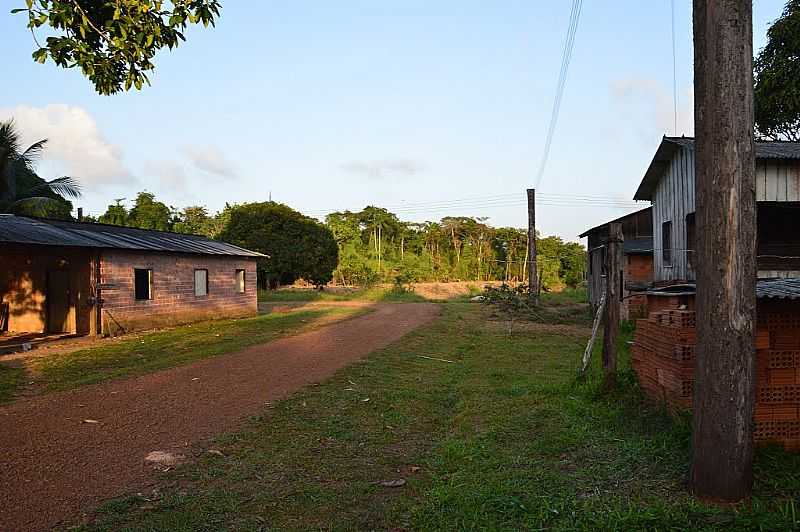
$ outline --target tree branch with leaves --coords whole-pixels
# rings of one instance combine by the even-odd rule
[[[109,95],[133,88],[141,89],[144,84],[150,84],[149,74],[156,68],[152,60],[159,50],[166,48],[173,49],[185,40],[184,32],[190,24],[214,25],[222,7],[217,0],[175,0],[168,2],[157,0],[25,0],[25,7],[13,9],[11,13],[25,13],[37,48],[31,55],[36,62],[45,63],[49,57],[61,68],[79,68],[92,83],[99,94]],[[42,28],[48,28],[54,35],[48,36],[43,46],[35,33]]]

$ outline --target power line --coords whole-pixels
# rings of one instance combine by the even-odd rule
[[[393,212],[404,212],[453,208],[469,208],[479,206],[509,206],[521,204],[526,202],[524,194],[508,194],[477,196],[465,198],[427,202],[407,203],[385,205],[381,206]],[[583,205],[615,206],[628,207],[643,207],[642,203],[633,201],[618,197],[606,196],[596,196],[581,194],[548,194],[542,193],[537,199],[537,204],[546,205],[559,204],[576,206]],[[355,209],[341,207],[339,208],[317,209],[306,211],[312,213],[322,213]]]
[[[673,96],[674,118],[674,135],[678,136],[677,121],[677,111],[678,107],[677,84],[676,45],[675,22],[675,4],[674,0],[671,0],[671,21],[672,43],[673,69]]]
[[[582,0],[573,0],[570,15],[570,21],[562,53],[561,69],[559,75],[550,121],[546,136],[544,149],[542,158],[535,182],[534,188],[538,188],[544,173],[545,168],[548,160],[551,145],[559,115],[561,103],[574,44],[575,37],[582,7]]]

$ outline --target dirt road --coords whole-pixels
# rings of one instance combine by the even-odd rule
[[[265,402],[285,397],[307,384],[321,381],[342,367],[396,341],[415,328],[434,320],[440,310],[433,304],[417,303],[409,304],[380,304],[372,313],[303,334],[252,347],[239,352],[144,376],[85,387],[76,390],[21,400],[0,409],[0,531],[46,530],[66,520],[76,520],[100,501],[153,482],[154,469],[144,458],[153,451],[186,452],[187,447],[225,431],[235,429],[245,417],[261,412]]]

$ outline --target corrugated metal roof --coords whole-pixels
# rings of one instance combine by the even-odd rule
[[[756,295],[758,299],[783,299],[796,300],[800,299],[800,278],[791,278],[777,279],[758,279],[756,286]],[[690,295],[696,293],[696,285],[693,283],[675,285],[654,289],[646,292],[651,295]]]
[[[694,149],[694,137],[670,137],[664,136],[634,196],[634,200],[651,200],[653,191],[661,178],[665,167],[668,165],[677,150],[682,147]],[[780,159],[795,160],[800,159],[800,142],[782,141],[755,141],[756,159]]]
[[[758,281],[757,286],[757,297],[761,299],[789,299],[793,300],[800,299],[800,278],[789,278],[785,279],[763,279]]]
[[[0,215],[0,242],[72,247],[81,247],[166,252],[253,257],[265,257],[265,255],[230,244],[200,236],[109,225],[34,218],[10,215]]]
[[[612,223],[620,223],[631,217],[638,215],[644,212],[652,209],[651,205],[644,208],[625,215],[610,221],[604,223],[586,230],[585,232],[579,235],[579,238],[583,238],[587,236],[591,233],[600,229],[602,229]]]

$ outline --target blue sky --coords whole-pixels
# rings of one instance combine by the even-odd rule
[[[157,56],[151,88],[108,97],[99,96],[79,73],[36,64],[29,58],[34,46],[22,16],[1,13],[0,20],[5,72],[13,72],[13,83],[0,83],[0,119],[13,115],[30,141],[43,137],[52,139],[39,170],[45,178],[68,173],[84,181],[85,195],[77,204],[98,215],[113,198],[130,198],[145,188],[176,208],[200,203],[215,211],[228,203],[274,199],[313,215],[344,208],[358,209],[367,204],[398,206],[404,219],[425,220],[450,215],[487,216],[493,225],[525,226],[524,189],[533,184],[541,158],[570,11],[570,2],[394,1],[372,2],[274,1],[259,3],[226,0],[216,29],[190,29],[184,46]],[[540,194],[575,194],[630,199],[663,133],[673,133],[670,1],[629,1],[585,0],[559,120]],[[624,209],[573,204],[543,205],[537,208],[540,230],[572,239],[586,228],[626,213]],[[680,133],[692,134],[691,0],[675,0]],[[782,12],[782,1],[758,0],[754,8],[754,46],[763,47],[766,28]],[[467,207],[447,207],[440,202],[473,197]]]

